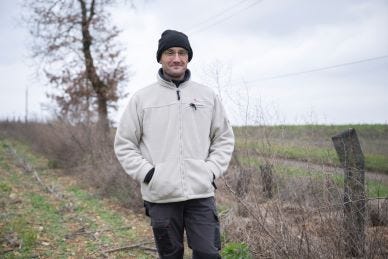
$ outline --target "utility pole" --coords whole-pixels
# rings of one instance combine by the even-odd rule
[[[28,86],[26,86],[25,97],[25,123],[29,122],[28,121]]]

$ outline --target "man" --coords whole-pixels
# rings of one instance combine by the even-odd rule
[[[157,60],[162,66],[158,73],[157,82],[136,92],[132,97],[122,116],[115,138],[115,152],[126,173],[141,183],[141,191],[147,214],[151,219],[151,223],[158,252],[161,258],[183,258],[183,234],[185,229],[189,246],[193,251],[193,258],[219,258],[220,242],[220,228],[214,198],[215,180],[226,171],[234,148],[234,135],[220,100],[211,89],[190,80],[190,72],[186,65],[191,61],[193,54],[188,38],[185,34],[172,30],[167,30],[162,33],[157,50]]]

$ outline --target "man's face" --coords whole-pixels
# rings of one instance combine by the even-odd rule
[[[163,72],[166,78],[169,79],[178,80],[182,80],[184,77],[186,69],[187,71],[188,57],[188,53],[186,49],[179,47],[173,47],[164,51],[161,56],[160,62],[162,66]]]

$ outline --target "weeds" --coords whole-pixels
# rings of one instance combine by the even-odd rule
[[[0,156],[12,171],[6,171],[0,166],[0,258],[97,258],[102,257],[101,251],[109,248],[128,245],[139,240],[150,239],[149,233],[143,230],[148,228],[147,222],[140,221],[129,211],[119,213],[112,205],[109,200],[102,200],[99,196],[87,191],[67,181],[68,177],[62,174],[56,174],[47,168],[47,161],[41,157],[32,155],[24,145],[16,145],[17,154],[28,160],[35,167],[46,163],[46,168],[42,168],[41,177],[44,182],[52,186],[58,186],[57,191],[61,191],[63,200],[48,192],[34,179],[32,174],[22,170],[17,164],[17,160],[7,154],[7,150],[12,144],[0,145]],[[121,258],[151,258],[152,254],[145,253],[139,248],[129,251],[118,251],[111,255]]]
[[[230,244],[226,244],[225,247],[222,252],[222,257],[225,259],[252,259],[252,257],[250,253],[249,248],[246,243],[228,243]]]
[[[0,123],[1,133],[6,137],[29,144],[26,146],[20,146],[21,151],[28,146],[34,152],[44,155],[47,160],[41,161],[32,161],[39,158],[29,157],[29,152],[26,152],[26,158],[35,163],[37,168],[64,169],[74,175],[78,175],[78,179],[83,183],[85,187],[92,187],[98,190],[100,194],[109,197],[115,197],[124,206],[139,210],[142,209],[140,191],[136,182],[126,175],[116,158],[113,151],[113,132],[107,139],[101,135],[95,126],[82,124],[74,125],[64,121],[56,121],[58,122],[40,123],[30,123],[26,124],[19,122],[4,122]],[[14,141],[13,145],[17,146],[18,142]]]
[[[17,216],[9,221],[3,222],[6,223],[4,228],[0,229],[0,236],[2,240],[3,245],[0,249],[0,254],[11,250],[15,248],[20,248],[21,252],[27,254],[31,252],[36,245],[38,233],[29,223],[23,216]]]
[[[225,258],[345,258],[344,252],[343,201],[343,170],[332,166],[337,160],[329,137],[349,126],[325,126],[309,125],[305,126],[245,127],[235,128],[237,143],[232,163],[224,179],[226,184],[218,183],[217,198],[223,232],[223,254]],[[29,144],[33,151],[45,155],[49,159],[27,157],[40,168],[71,171],[72,177],[82,180],[83,186],[71,186],[62,190],[72,202],[66,201],[47,202],[46,195],[35,195],[29,192],[23,196],[27,202],[28,212],[38,219],[28,221],[37,235],[35,246],[41,245],[42,236],[52,241],[49,246],[58,248],[58,252],[44,252],[48,257],[88,255],[95,258],[100,254],[96,251],[102,247],[124,245],[124,241],[138,239],[139,235],[134,228],[119,228],[128,225],[126,217],[117,215],[103,203],[103,197],[113,197],[123,205],[139,212],[141,200],[137,185],[124,173],[114,157],[112,143],[102,143],[93,128],[86,125],[72,125],[62,122],[55,122],[48,124],[0,123],[1,133]],[[388,211],[387,206],[388,187],[385,181],[367,177],[368,221],[366,233],[367,244],[366,257],[385,257],[388,253],[387,225]],[[386,125],[360,126],[359,137],[365,150],[367,168],[383,172],[387,169],[388,130]],[[9,163],[7,155],[3,151],[8,144],[1,140],[0,157],[0,170],[7,173],[0,175],[0,202],[8,205],[8,196],[17,190],[13,187],[25,183],[16,172],[18,168]],[[273,178],[272,199],[263,194],[264,184],[260,166],[269,164],[272,168]],[[9,211],[1,214],[1,219],[11,224],[13,219]],[[24,235],[1,227],[3,239],[9,233],[16,233],[19,240]],[[19,152],[32,153],[24,145],[20,145]],[[91,195],[92,191],[85,191],[84,187],[96,189],[98,195]],[[53,225],[37,232],[44,223]],[[79,239],[85,242],[79,251]],[[125,252],[118,252],[117,256],[126,256]],[[137,254],[139,259],[147,256],[143,254]],[[94,237],[99,242],[91,242]],[[109,141],[113,142],[113,133]],[[9,208],[17,210],[16,206]]]
[[[328,134],[324,131],[331,128],[302,126],[286,127],[247,127],[243,130],[237,129],[236,134],[238,139],[233,161],[228,173],[225,178],[227,188],[222,190],[225,197],[230,192],[235,203],[230,202],[230,208],[224,216],[225,235],[229,241],[248,244],[249,249],[255,258],[341,258],[346,257],[345,248],[345,234],[343,214],[343,194],[344,184],[343,169],[331,166],[337,162],[334,149],[330,150],[326,143],[318,138]],[[367,206],[367,242],[366,255],[370,257],[384,257],[388,252],[386,232],[387,223],[383,220],[388,216],[386,191],[388,187],[385,181],[369,178],[367,174],[366,188],[368,197]],[[270,163],[273,167],[274,196],[270,199],[266,198],[263,188],[264,183],[260,166]],[[242,196],[238,194],[241,177],[250,178],[245,183],[246,194]],[[376,143],[375,141],[364,135],[363,143]],[[379,153],[366,156],[367,162],[373,156],[377,157]],[[366,127],[366,131],[373,131],[373,127]],[[378,132],[385,136],[387,132],[381,132],[381,126]],[[241,204],[247,212],[241,213]],[[385,150],[381,148],[372,148],[371,150]]]

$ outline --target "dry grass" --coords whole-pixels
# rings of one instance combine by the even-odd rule
[[[331,175],[317,176],[306,163],[305,173],[303,175],[282,173],[276,171],[277,166],[280,162],[273,157],[262,163],[269,163],[275,165],[273,173],[273,198],[269,199],[263,189],[263,181],[260,170],[256,164],[248,167],[238,162],[241,157],[254,156],[245,150],[242,154],[237,151],[227,174],[224,178],[224,184],[218,183],[221,187],[218,195],[223,204],[227,204],[227,208],[222,214],[224,233],[226,241],[241,242],[247,243],[256,258],[343,258],[347,256],[345,248],[346,233],[343,222],[343,188],[334,181]],[[367,202],[366,227],[366,237],[365,258],[385,258],[388,254],[388,199],[372,199]],[[243,189],[246,193],[240,194],[240,183],[248,184]],[[240,178],[248,178],[248,181],[241,181]]]
[[[308,160],[298,165],[298,169],[285,165],[274,155],[270,139],[274,132],[261,131],[261,136],[251,130],[241,133],[229,171],[223,179],[219,179],[217,197],[223,231],[224,243],[233,242],[245,242],[255,258],[345,258],[345,236],[343,220],[343,188],[331,172],[325,172],[322,164],[323,171],[316,173],[317,161],[312,167]],[[125,206],[137,210],[141,208],[141,200],[138,186],[122,170],[113,153],[113,134],[107,138],[102,137],[92,125],[73,125],[63,122],[37,123],[5,122],[0,123],[0,131],[2,135],[20,140],[30,145],[34,151],[43,154],[48,158],[51,167],[69,168],[85,185],[94,187],[102,194],[116,197]],[[388,254],[388,208],[387,199],[373,199],[368,202],[366,218],[366,235],[365,258],[386,258]],[[272,199],[263,191],[263,179],[260,173],[260,165],[269,164],[273,166],[272,191]],[[263,147],[267,156],[258,159],[255,149],[247,148],[253,139]]]
[[[113,151],[113,132],[108,138],[101,135],[94,125],[89,125],[83,124],[73,125],[64,121],[53,121],[55,122],[44,123],[0,122],[0,131],[3,136],[21,141],[29,145],[33,151],[43,155],[49,159],[49,165],[52,169],[57,167],[70,170],[61,170],[72,174],[77,177],[84,185],[96,188],[100,195],[105,195],[112,196],[118,199],[122,205],[129,207],[135,210],[140,210],[142,206],[139,189],[136,182],[131,179],[123,170],[117,160]]]

